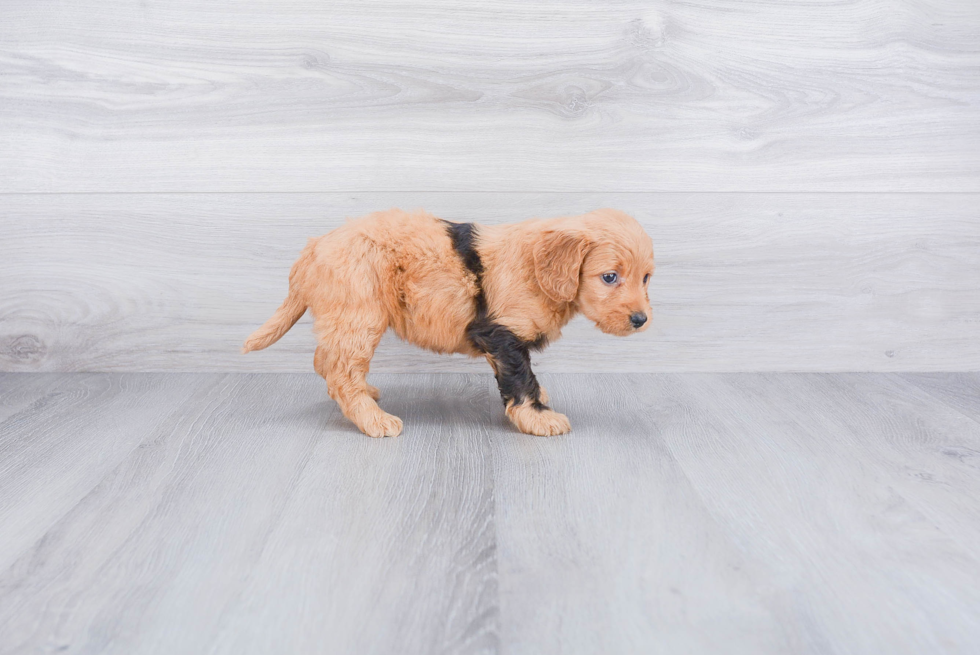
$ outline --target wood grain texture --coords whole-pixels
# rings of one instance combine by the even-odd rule
[[[923,502],[922,485],[909,484],[910,473],[920,467],[922,425],[889,421],[886,412],[868,412],[868,407],[887,396],[902,404],[904,393],[881,390],[873,378],[857,376],[871,392],[836,393],[839,376],[684,375],[631,377],[642,394],[641,406],[650,413],[653,432],[660,436],[714,519],[743,550],[753,554],[772,585],[766,587],[780,605],[782,622],[794,629],[790,652],[942,652],[971,653],[980,645],[980,568],[975,545],[964,544],[933,516],[936,509],[969,523],[975,512],[962,513],[964,505]],[[936,441],[942,440],[943,423],[929,412],[920,419]],[[951,479],[965,480],[959,464],[931,457],[928,466],[950,469]],[[974,482],[945,496],[946,503],[957,493],[969,495]],[[895,447],[903,439],[913,447]]]
[[[797,3],[721,0],[663,2],[576,0],[411,3],[221,0],[204,5],[194,0],[105,1],[4,0],[0,13],[0,192],[133,191],[654,191],[980,191],[980,9],[974,0],[854,0]]]
[[[553,438],[529,437],[509,428],[501,408],[495,412],[494,464],[502,638],[510,653],[792,653],[798,624],[782,608],[779,590],[754,553],[746,551],[714,517],[661,438],[660,430],[637,400],[648,388],[631,376],[596,376],[548,375],[541,380],[551,396],[550,406],[569,415],[573,433]]]
[[[960,397],[977,376],[951,375],[916,379],[892,374],[695,374],[543,375],[554,406],[571,417],[573,433],[552,439],[521,436],[505,421],[491,377],[460,375],[376,375],[384,408],[405,418],[405,433],[396,439],[370,440],[343,420],[315,374],[2,374],[0,405],[21,404],[0,425],[0,652],[162,654],[303,652],[404,653],[854,653],[975,653],[980,647],[980,573],[976,462],[980,423],[938,396]]]
[[[0,388],[3,392],[0,396],[0,425],[5,424],[7,420],[23,411],[32,412],[49,399],[59,388],[66,377],[56,373],[42,374],[27,376],[18,376],[8,373],[0,373]]]
[[[493,507],[493,477],[489,448],[489,426],[485,376],[382,376],[382,407],[405,420],[404,438],[375,440],[363,436],[331,407],[328,437],[320,439],[238,601],[223,620],[213,653],[325,652],[348,653],[459,653],[496,652],[499,638]]]
[[[180,410],[160,425],[144,406],[143,421],[95,398],[60,413],[72,423],[94,413],[114,422],[114,431],[101,426],[102,450],[114,464],[97,466],[95,461],[12,458],[8,440],[0,442],[0,461],[39,486],[44,480],[85,465],[102,479],[90,488],[75,490],[74,501],[58,520],[32,532],[26,527],[51,501],[2,490],[6,553],[8,535],[31,544],[0,566],[0,653],[31,652],[43,647],[67,653],[344,652],[483,652],[494,649],[497,616],[485,378],[381,378],[379,386],[393,400],[382,404],[406,418],[405,440],[368,440],[342,419],[316,376],[195,376],[210,387],[188,402],[174,403],[174,382],[187,389],[187,376],[155,375],[157,415]],[[101,376],[111,380],[119,405],[137,409],[146,376]],[[33,425],[35,434],[64,443],[72,434],[71,425],[55,426],[39,415]],[[123,435],[136,441],[119,448]]]
[[[861,464],[861,476],[897,493],[947,537],[959,543],[969,552],[980,552],[980,511],[973,499],[980,495],[977,460],[980,449],[980,423],[922,391],[915,383],[918,374],[906,377],[892,374],[840,374],[832,376],[818,375],[738,375],[728,378],[744,397],[749,397],[780,419],[794,421],[809,432],[812,448],[840,450]],[[940,388],[954,392],[971,379],[968,374],[947,374]]]
[[[4,526],[4,537],[0,542],[0,570],[4,569],[38,539],[147,437],[146,430],[164,429],[175,420],[181,405],[195,394],[203,392],[209,383],[209,376],[173,376],[158,378],[137,375],[123,377],[100,374],[76,376],[71,382],[55,383],[45,397],[30,408],[7,418],[0,426],[3,455],[0,459],[0,525]],[[15,376],[3,378],[3,386],[20,384]]]
[[[980,378],[977,374],[967,375],[960,375],[947,373],[927,374],[902,374],[903,381],[919,387],[938,400],[975,420],[980,422]],[[980,451],[969,454],[971,458],[976,455],[980,455]]]
[[[651,285],[654,314],[651,330],[625,340],[601,334],[584,317],[574,320],[561,340],[535,359],[541,371],[825,370],[928,371],[980,369],[976,336],[980,320],[980,227],[978,194],[179,194],[7,196],[0,213],[0,371],[311,371],[314,345],[308,316],[270,350],[240,356],[241,341],[273,312],[285,295],[289,268],[308,237],[324,233],[351,217],[390,206],[423,207],[447,219],[491,223],[582,212],[601,206],[617,206],[636,215],[654,239],[658,268]],[[389,338],[377,352],[372,369],[381,372],[440,371],[487,372],[485,362],[430,354]]]

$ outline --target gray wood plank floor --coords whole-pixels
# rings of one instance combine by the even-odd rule
[[[980,374],[692,374],[542,375],[553,401],[573,422],[571,435],[546,439],[518,435],[506,422],[490,376],[458,374],[377,375],[384,407],[406,419],[403,437],[381,440],[365,438],[343,419],[314,374],[0,374],[0,653],[263,653],[276,652],[425,653],[976,653],[980,643]]]

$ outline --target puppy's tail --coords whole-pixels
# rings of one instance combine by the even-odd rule
[[[243,346],[242,353],[247,353],[251,351],[264,349],[279,340],[305,313],[307,306],[293,284],[291,284],[289,293],[282,304],[270,319],[248,337]]]

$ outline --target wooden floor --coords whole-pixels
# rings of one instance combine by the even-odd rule
[[[381,440],[365,438],[343,419],[313,374],[7,374],[0,374],[0,652],[126,653],[977,653],[980,638],[980,374],[643,374],[542,376],[556,407],[570,415],[574,431],[563,438],[532,438],[507,426],[490,377],[464,374],[375,376],[384,407],[406,419],[403,437]]]

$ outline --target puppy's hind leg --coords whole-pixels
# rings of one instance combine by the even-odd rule
[[[314,357],[314,368],[318,374],[326,380],[327,378],[327,350],[323,345],[319,345],[316,349]],[[373,400],[378,401],[381,395],[378,388],[369,384],[365,384],[366,390]]]
[[[318,372],[326,379],[329,395],[337,402],[345,416],[357,425],[362,432],[372,437],[397,436],[402,430],[403,424],[400,418],[384,412],[372,397],[366,378],[371,358],[386,327],[379,321],[372,321],[370,316],[344,312],[342,325],[317,326],[321,341],[314,359]]]

